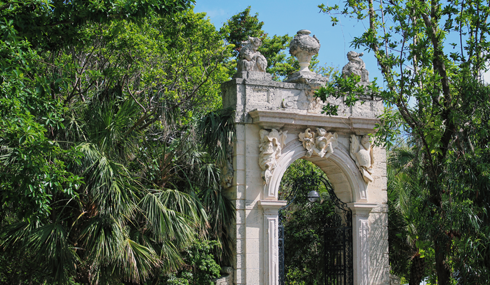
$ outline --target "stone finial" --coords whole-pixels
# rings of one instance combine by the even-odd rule
[[[318,54],[321,45],[318,39],[314,36],[312,37],[308,35],[312,33],[308,30],[303,29],[297,32],[290,44],[290,54],[294,56],[299,60],[300,70],[288,77],[287,82],[304,83],[316,82],[321,83],[325,83],[327,79],[309,70],[309,67],[312,56]]]
[[[366,70],[364,61],[359,57],[363,56],[363,53],[359,53],[352,51],[347,52],[347,57],[349,61],[343,68],[342,71],[343,77],[345,78],[352,75],[353,74],[359,76],[361,79],[359,83],[361,85],[365,85],[369,84],[369,73],[367,69]]]
[[[312,33],[308,30],[303,29],[303,30],[298,31],[294,38],[290,44],[290,54],[294,56],[298,59],[300,66],[300,71],[311,71],[308,69],[312,56],[317,55],[321,46],[318,39],[314,36],[312,37],[308,35]]]
[[[371,175],[374,162],[373,149],[369,136],[365,135],[362,137],[360,143],[356,135],[351,135],[351,141],[350,154],[353,160],[354,160],[366,183],[372,182],[373,178]]]

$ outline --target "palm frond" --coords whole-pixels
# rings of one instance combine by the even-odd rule
[[[210,224],[210,232],[211,238],[218,240],[221,246],[220,251],[218,255],[225,263],[232,264],[233,251],[232,238],[229,232],[235,221],[235,208],[231,200],[226,197],[221,188],[207,188],[200,193],[200,199],[209,216]]]
[[[205,212],[199,210],[198,202],[189,195],[175,190],[156,190],[146,194],[141,201],[139,205],[141,209],[146,215],[146,220],[152,230],[157,242],[161,243],[170,240],[179,248],[183,248],[194,240],[196,229],[199,229],[207,221]]]
[[[201,119],[199,123],[198,128],[203,144],[210,154],[211,156],[215,157],[218,162],[218,164],[223,165],[226,159],[226,155],[234,140],[236,135],[234,122],[235,118],[235,110],[230,108],[210,113]]]
[[[39,225],[36,223],[21,222],[14,223],[2,229],[2,247],[7,248],[11,251],[16,251],[18,255],[22,256],[26,255],[33,256],[35,262],[44,268],[44,270],[50,274],[54,281],[60,284],[66,284],[70,276],[72,276],[76,266],[80,262],[75,249],[70,243],[66,229],[63,225],[57,222],[51,223],[44,225]]]
[[[131,175],[124,165],[113,161],[98,150],[95,144],[82,143],[77,149],[85,155],[82,161],[83,173],[86,183],[85,187],[86,191],[97,205],[99,211],[103,214],[120,215],[131,215],[135,210],[137,197],[135,193],[139,184]]]
[[[122,273],[126,280],[137,283],[144,281],[151,276],[153,271],[157,268],[161,266],[161,261],[158,255],[152,247],[144,246],[126,237],[119,246],[123,252],[123,254],[118,256],[118,260],[117,262]]]

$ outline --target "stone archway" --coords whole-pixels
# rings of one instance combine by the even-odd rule
[[[350,107],[343,105],[341,100],[330,99],[329,103],[339,105],[338,116],[327,116],[322,114],[322,103],[314,95],[315,89],[326,83],[326,79],[308,70],[308,62],[302,62],[303,69],[292,75],[288,82],[275,82],[268,73],[261,72],[260,60],[265,60],[257,50],[261,40],[251,38],[243,49],[250,54],[238,57],[242,68],[231,81],[222,84],[223,107],[235,109],[236,139],[229,163],[233,168],[225,179],[228,183],[227,193],[236,205],[236,222],[232,227],[235,254],[233,263],[235,284],[255,284],[278,285],[278,210],[287,203],[278,199],[278,191],[281,179],[288,166],[297,159],[306,158],[324,170],[332,183],[338,197],[347,204],[353,213],[354,285],[389,284],[389,272],[387,231],[386,154],[383,148],[365,147],[366,135],[373,132],[383,107],[381,100],[367,96],[364,101]],[[327,156],[324,151],[305,150],[305,136],[300,143],[299,134],[308,129],[335,133],[336,145],[331,144]],[[367,73],[357,55],[350,64],[351,71],[362,72],[363,80],[367,78]],[[294,40],[316,43],[318,39],[308,38],[309,31],[301,30]],[[313,50],[319,51],[319,43]],[[359,143],[365,148],[362,152]],[[368,148],[371,158],[367,157]],[[252,58],[261,59],[256,62]]]
[[[376,120],[371,118],[331,117],[321,115],[290,113],[266,110],[254,110],[247,113],[245,121],[236,122],[237,134],[233,158],[234,175],[233,184],[229,191],[230,195],[235,201],[237,211],[235,228],[236,252],[234,265],[235,271],[235,284],[278,284],[278,215],[278,209],[285,205],[285,201],[278,200],[277,193],[283,174],[289,165],[296,160],[305,157],[306,152],[302,144],[298,139],[298,134],[308,128],[321,127],[338,134],[339,142],[332,155],[326,159],[316,156],[305,158],[323,169],[331,181],[339,198],[348,203],[353,212],[354,284],[387,284],[389,277],[389,268],[387,250],[386,167],[384,149],[375,147],[376,164],[373,173],[374,181],[368,184],[364,181],[354,161],[349,154],[349,137],[353,134],[365,134],[373,129]],[[274,129],[280,129],[283,133],[287,133],[284,146],[276,162],[276,166],[268,183],[264,184],[259,164],[260,156],[260,133],[262,129],[270,133]],[[242,81],[236,88],[254,92],[254,84]]]
[[[285,148],[282,150],[282,154],[277,162],[277,167],[272,176],[271,181],[264,189],[264,199],[278,200],[277,195],[281,180],[287,168],[295,161],[302,158],[312,162],[325,172],[327,176],[333,185],[337,197],[346,203],[351,203],[363,200],[367,200],[366,185],[354,162],[344,148],[338,146],[329,158],[317,157],[305,158],[306,151],[296,135],[294,139],[287,143]]]
[[[305,157],[306,151],[298,138],[298,132],[296,126],[292,129],[285,126],[284,130],[289,129],[288,134],[289,140],[283,149],[269,183],[264,186],[263,199],[258,202],[264,211],[265,229],[266,234],[264,238],[268,242],[267,255],[263,257],[268,268],[264,273],[270,284],[278,284],[277,276],[278,266],[276,247],[277,247],[277,234],[275,228],[278,224],[278,207],[285,204],[285,201],[279,201],[277,196],[281,180],[287,168],[298,159],[305,159],[312,162],[324,171],[332,184],[336,195],[342,201],[348,204],[353,212],[353,218],[354,238],[353,242],[354,262],[354,284],[377,284],[369,282],[370,258],[369,225],[369,212],[379,204],[368,202],[367,185],[362,177],[355,163],[347,152],[346,147],[340,143],[328,158],[314,156],[309,158]]]

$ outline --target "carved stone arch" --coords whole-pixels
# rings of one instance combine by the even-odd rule
[[[270,183],[265,186],[264,191],[264,200],[278,200],[278,194],[280,183],[285,172],[290,165],[298,159],[303,158],[313,163],[319,167],[325,172],[331,183],[338,197],[344,202],[349,203],[363,201],[367,201],[367,184],[365,183],[354,162],[346,151],[341,147],[336,147],[334,151],[330,157],[326,158],[315,156],[308,158],[304,157],[306,152],[301,142],[296,138],[285,145],[281,156],[277,162],[277,166],[271,178]]]

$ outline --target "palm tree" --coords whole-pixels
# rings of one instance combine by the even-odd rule
[[[406,277],[409,281],[410,285],[419,285],[427,275],[425,258],[420,255],[420,251],[417,245],[417,237],[422,233],[418,233],[417,218],[413,215],[417,215],[415,201],[411,199],[416,197],[421,190],[418,186],[416,168],[416,154],[413,149],[406,147],[400,147],[391,151],[389,157],[388,170],[388,179],[389,233],[390,263],[391,267],[395,274]]]
[[[41,61],[32,63],[28,76],[33,78],[28,100],[39,100],[42,108],[32,118],[45,124],[39,127],[43,145],[33,144],[32,149],[55,145],[57,152],[44,161],[58,165],[66,172],[41,171],[39,180],[51,187],[35,187],[40,194],[20,193],[19,197],[43,197],[44,211],[32,210],[38,215],[21,212],[30,210],[28,202],[12,209],[12,205],[2,206],[2,212],[11,219],[1,219],[0,250],[23,256],[22,268],[37,267],[35,281],[64,285],[70,280],[86,284],[141,283],[155,275],[177,270],[183,266],[182,252],[200,238],[217,238],[224,244],[227,239],[226,227],[234,217],[233,206],[223,194],[219,181],[220,169],[202,146],[194,122],[219,104],[218,83],[227,78],[221,64],[229,55],[221,36],[204,16],[189,10],[167,17],[149,16],[138,25],[119,19],[103,24],[87,24],[83,31],[84,44],[68,46],[54,52],[39,50]],[[13,165],[11,169],[19,168],[11,162],[11,148],[5,148],[2,133],[0,151],[0,163]],[[47,121],[52,114],[58,115],[58,125],[51,127]],[[37,92],[57,103],[53,106],[42,102]],[[74,175],[69,179],[56,179],[52,175]],[[40,75],[55,78],[49,86]],[[22,188],[11,183],[10,193]],[[1,180],[9,182],[8,175],[0,175]],[[0,262],[9,259],[1,254]],[[100,30],[108,32],[101,35]]]
[[[168,160],[162,162],[161,167],[151,174],[147,168],[149,162],[142,159],[142,150],[153,146],[139,143],[143,134],[135,131],[127,132],[127,126],[136,116],[134,104],[130,100],[119,102],[115,99],[94,98],[87,107],[85,113],[74,125],[79,126],[86,140],[75,144],[80,156],[72,161],[72,172],[84,177],[84,184],[79,189],[74,198],[59,194],[54,198],[50,216],[36,221],[20,221],[12,224],[4,230],[4,247],[26,254],[34,254],[33,258],[47,270],[52,273],[52,281],[64,284],[74,275],[77,282],[88,284],[107,284],[124,280],[135,283],[140,283],[148,278],[158,270],[170,271],[178,269],[182,264],[180,252],[194,242],[197,236],[204,234],[207,216],[199,201],[190,194],[170,188],[171,184],[160,182],[164,180],[171,181],[170,177],[162,178],[163,173],[173,173],[172,166],[165,165]],[[168,158],[170,154],[165,153],[165,147],[160,147],[161,157]],[[135,163],[144,164],[137,173]],[[160,177],[152,178],[148,176],[159,172]],[[174,150],[171,155],[175,157],[180,154]],[[68,128],[68,132],[74,133],[73,129]]]

